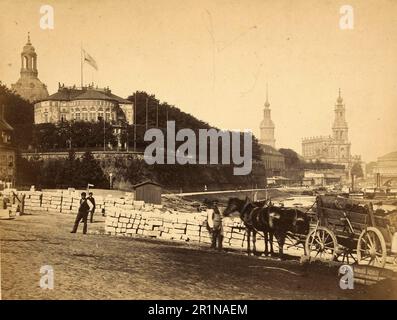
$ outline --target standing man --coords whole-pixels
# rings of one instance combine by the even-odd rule
[[[95,198],[94,200],[93,193],[91,192],[89,192],[89,195],[88,200],[92,203],[93,207],[91,211],[90,219],[90,223],[93,223],[93,217],[96,207]]]
[[[76,233],[77,229],[78,229],[78,225],[81,220],[83,220],[84,225],[83,230],[83,234],[87,234],[87,221],[89,212],[93,209],[93,204],[86,197],[86,192],[82,192],[81,194],[80,205],[77,216],[76,217],[73,229],[70,233]]]
[[[217,204],[219,203],[215,200],[211,202],[210,207],[208,211],[208,224],[210,228],[210,232],[212,237],[211,246],[211,248],[216,249],[220,251],[222,250],[223,240],[223,232],[222,219],[222,215],[219,210]]]

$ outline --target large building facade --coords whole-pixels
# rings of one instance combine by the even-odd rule
[[[58,91],[48,97],[37,102],[34,106],[34,124],[51,123],[57,123],[63,121],[82,121],[93,122],[105,120],[107,122],[117,124],[123,122],[133,125],[134,119],[133,103],[129,101],[113,94],[109,88],[97,88],[90,86],[79,88],[75,87],[66,87],[60,84]]]
[[[0,187],[4,187],[8,183],[15,183],[15,149],[12,144],[12,135],[13,129],[6,121],[4,117],[4,106],[0,105]]]
[[[48,93],[46,85],[41,82],[38,78],[37,59],[37,55],[33,46],[30,41],[30,37],[28,34],[28,39],[26,44],[23,48],[21,55],[21,63],[20,78],[16,83],[11,85],[12,90],[23,98],[32,102],[39,100],[44,99],[48,97]]]
[[[264,163],[266,174],[267,177],[282,176],[284,175],[285,171],[285,159],[283,154],[282,154],[277,150],[271,146],[269,145],[261,145],[261,147],[263,151],[262,162]]]
[[[305,160],[310,161],[319,161],[333,164],[344,165],[348,172],[354,162],[361,162],[361,156],[351,156],[351,144],[348,137],[348,125],[345,116],[345,105],[341,96],[340,89],[339,91],[339,95],[336,102],[334,111],[335,115],[334,122],[332,128],[332,135],[328,136],[321,136],[306,138],[303,139],[302,144],[302,154]]]
[[[397,151],[386,154],[378,158],[375,166],[373,171],[375,178],[379,180],[379,186],[387,185],[388,186],[397,186]]]

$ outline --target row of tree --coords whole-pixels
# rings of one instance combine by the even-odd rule
[[[4,116],[7,121],[14,129],[13,134],[13,141],[15,145],[22,149],[26,149],[32,142],[34,122],[34,113],[33,104],[25,100],[18,95],[15,94],[3,84],[0,81],[0,105],[5,106]]]
[[[76,157],[75,153],[72,149],[68,155],[67,159],[51,159],[49,160],[35,159],[28,160],[17,154],[17,185],[22,186],[27,186],[34,185],[40,188],[65,188],[69,187],[86,188],[88,183],[93,184],[99,188],[107,188],[109,183],[105,174],[100,165],[99,161],[95,159],[91,153],[87,151],[80,159]]]
[[[258,163],[254,163],[252,174],[245,176],[233,176],[233,165],[157,165],[149,165],[142,159],[131,156],[102,157],[96,160],[88,150],[81,158],[76,157],[74,150],[70,150],[67,158],[43,160],[38,158],[27,159],[17,156],[17,186],[27,186],[34,185],[40,188],[65,188],[69,187],[84,188],[89,184],[94,184],[96,188],[108,188],[110,184],[117,189],[131,190],[133,185],[147,179],[155,180],[168,189],[202,190],[205,185],[213,189],[230,188],[234,186],[251,187],[263,187],[265,180],[264,167]]]

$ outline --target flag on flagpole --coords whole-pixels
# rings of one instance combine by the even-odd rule
[[[95,59],[84,50],[83,51],[84,59],[82,59],[94,68],[94,69],[98,70],[98,67],[96,62]]]

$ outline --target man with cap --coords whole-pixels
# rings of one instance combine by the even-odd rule
[[[83,234],[87,234],[87,221],[89,213],[89,212],[93,210],[93,206],[92,202],[87,199],[86,196],[86,192],[82,192],[81,195],[80,204],[77,216],[76,217],[73,229],[70,233],[76,233],[78,228],[78,225],[82,219],[84,224],[83,229]]]

